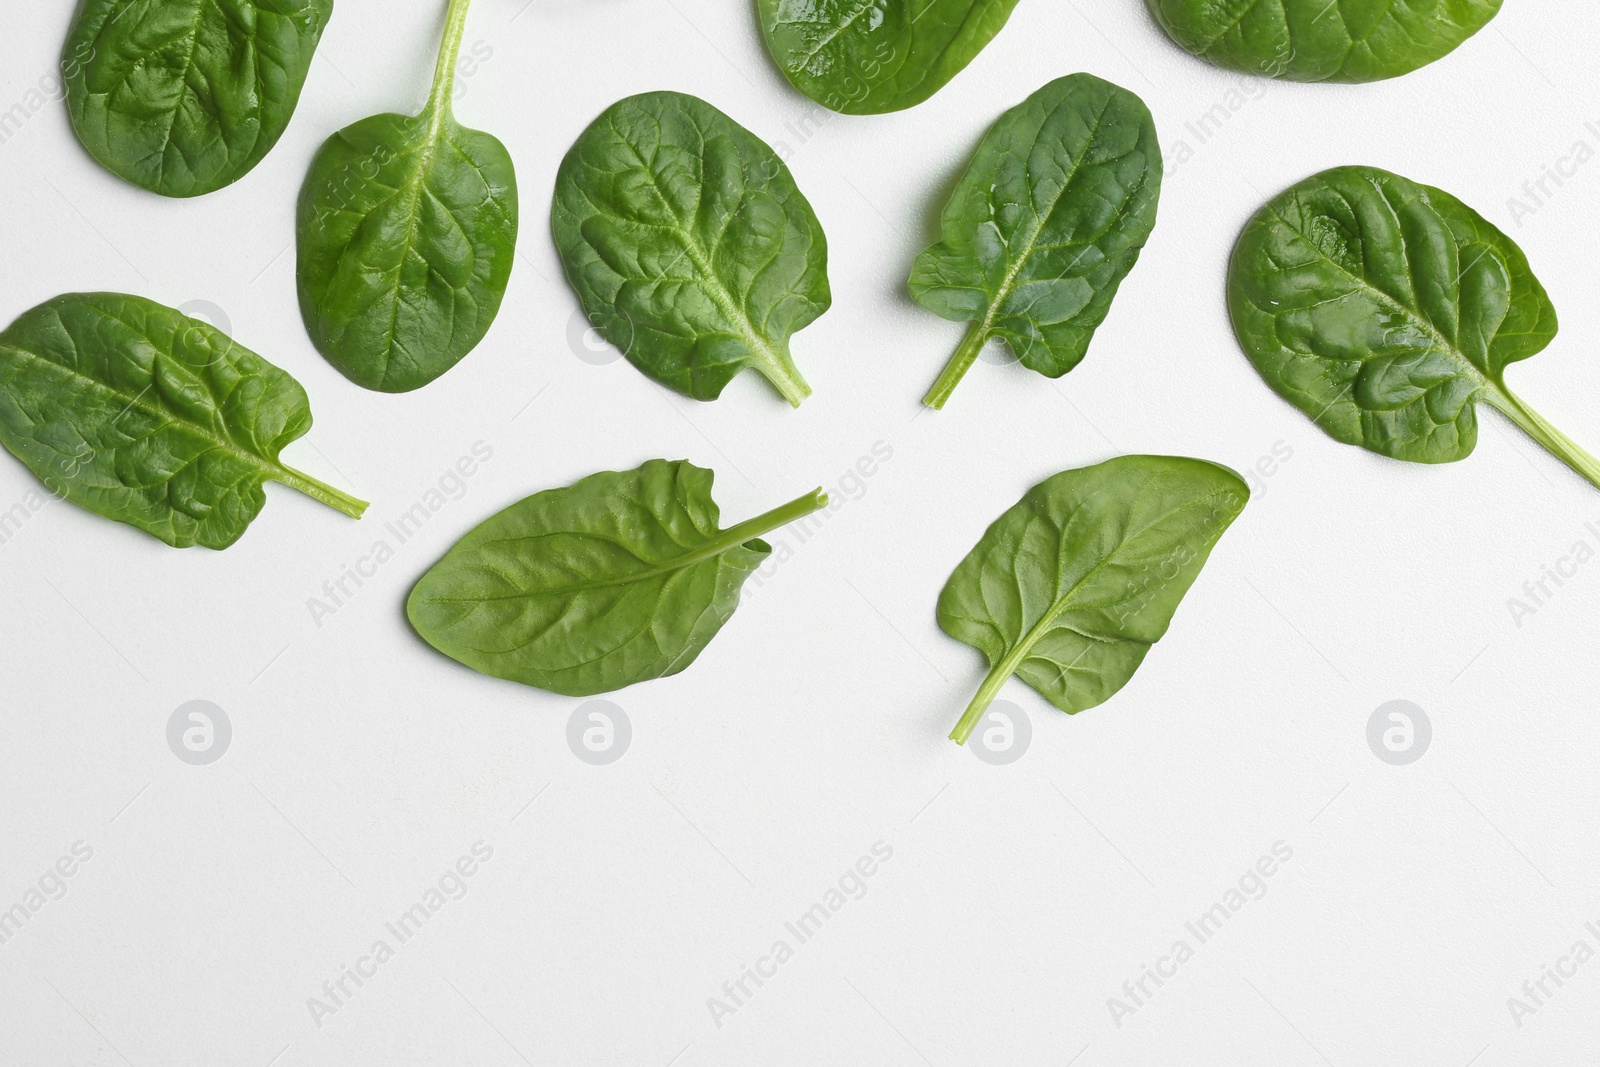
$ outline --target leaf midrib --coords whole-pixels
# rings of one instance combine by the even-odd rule
[[[490,596],[430,596],[429,600],[436,603],[486,603],[570,596],[601,589],[634,584],[672,575],[721,556],[754,539],[735,528],[720,533],[693,550],[657,563],[644,570],[615,578],[583,582],[579,584]],[[618,541],[598,535],[579,531],[555,531],[530,537],[501,538],[473,547],[475,553],[491,546],[572,534],[604,541],[629,550]]]

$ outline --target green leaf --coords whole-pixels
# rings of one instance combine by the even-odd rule
[[[806,96],[835,111],[851,114],[876,114],[906,109],[927,99],[963,70],[1004,26],[1018,0],[757,0],[760,23],[770,54],[792,84]]]
[[[1146,0],[1157,21],[1182,48],[1218,66],[1242,72],[1304,82],[1367,82],[1401,76],[1442,58],[1484,27],[1500,11],[1501,0],[1206,0]]]
[[[984,652],[991,669],[951,737],[963,744],[1013,673],[1065,712],[1074,714],[1105,702],[1128,682],[1152,645],[1165,634],[1178,605],[1198,575],[1218,539],[1241,512],[1250,495],[1246,484],[1229,468],[1181,457],[1123,456],[1092,467],[1062,472],[1037,485],[995,522],[951,576],[938,602],[938,622],[947,634]]]
[[[332,13],[333,0],[84,0],[66,42],[62,62],[68,108],[77,136],[100,164],[131,183],[170,197],[194,197],[225,187],[247,174],[274,147],[292,117],[321,35]]]
[[[482,673],[570,696],[594,695],[677,673],[688,667],[734,613],[743,582],[771,553],[759,536],[828,505],[820,489],[756,519],[722,530],[711,493],[713,473],[682,461],[651,460],[635,471],[599,473],[566,488],[541,492],[509,507],[474,529],[419,581],[408,600],[408,615],[417,632],[439,651]]]
[[[1155,224],[1164,166],[1153,120],[1144,103],[1133,93],[1087,74],[1074,74],[1049,83],[999,119],[984,138],[943,212],[942,240],[918,256],[910,280],[910,293],[920,305],[947,319],[975,323],[924,403],[941,409],[990,338],[1003,338],[1026,367],[1052,378],[1063,376],[1082,360],[1121,283],[1133,267]]]
[[[26,313],[0,335],[0,442],[57,494],[97,514],[135,526],[176,547],[226,548],[240,537],[265,503],[264,482],[274,479],[356,518],[368,505],[280,463],[280,450],[309,431],[312,419],[305,392],[292,377],[207,324],[141,297],[104,293],[62,295]]]
[[[1471,454],[1478,440],[1477,401],[1485,399],[1588,480],[1600,486],[1600,463],[1525,405],[1503,383],[1506,366],[1541,352],[1557,334],[1556,311],[1513,240],[1450,194],[1376,168],[1353,166],[1325,171],[1294,186],[1265,205],[1248,223],[1233,253],[1228,286],[1230,311],[1239,343],[1269,385],[1336,439],[1400,460],[1428,463],[1455,462]]]
[[[742,368],[755,367],[795,407],[811,392],[789,354],[789,338],[830,307],[826,241],[819,222],[782,161],[768,145],[708,103],[683,93],[653,92],[620,100],[595,120],[568,151],[557,176],[551,228],[569,280],[595,328],[646,375],[694,399],[713,400]]]
[[[458,125],[452,110],[454,78],[469,0],[451,0],[431,96],[421,115],[378,114],[332,135],[316,155],[300,194],[297,223],[299,299],[303,317],[313,342],[330,363],[353,382],[370,389],[396,393],[418,389],[444,374],[478,345],[498,314],[512,269],[518,226],[518,198],[513,162],[503,144],[492,135]]]

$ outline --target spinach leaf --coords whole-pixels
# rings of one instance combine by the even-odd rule
[[[906,109],[927,99],[965,68],[1004,26],[1018,0],[758,0],[759,17],[769,53],[790,81],[803,94],[835,111],[851,114],[876,114]]]
[[[226,548],[238,539],[265,504],[264,482],[278,481],[358,519],[368,505],[281,463],[280,449],[307,433],[312,421],[306,395],[295,379],[207,324],[141,297],[107,293],[65,294],[26,312],[0,335],[0,444],[22,460],[53,492],[97,514],[135,526],[176,547]]]
[[[512,268],[518,227],[518,196],[513,161],[503,144],[492,135],[458,125],[452,111],[453,86],[469,0],[451,0],[430,99],[419,116],[380,113],[333,134],[317,153],[300,194],[297,225],[299,301],[311,340],[334,367],[359,386],[387,392],[412,391],[437,379],[473,350],[487,333],[500,308]]]
[[[69,33],[61,62],[71,123],[87,150],[105,167],[133,184],[172,197],[194,197],[228,186],[253,169],[278,141],[294,112],[316,48],[332,12],[333,0],[85,0]]]
[[[1403,75],[1444,57],[1481,29],[1499,12],[1502,0],[1380,0],[1254,0],[1219,4],[1216,0],[1146,0],[1157,21],[1182,48],[1218,66],[1242,72],[1305,82],[1369,82]]]
[[[482,673],[570,696],[594,695],[677,673],[688,667],[733,614],[744,581],[772,552],[758,536],[826,507],[828,498],[819,489],[764,515],[724,530],[711,494],[713,473],[683,461],[651,460],[635,471],[599,473],[566,488],[537,493],[492,517],[465,536],[414,588],[406,609],[416,631],[439,651]]]
[[[917,303],[944,318],[975,323],[924,402],[940,409],[992,337],[1004,338],[1024,366],[1055,379],[1081,362],[1124,277],[1133,267],[1155,224],[1164,165],[1153,120],[1144,103],[1134,94],[1086,73],[1053,80],[1000,118],[986,135],[943,212],[942,241],[918,256],[909,283]]]
[[[1450,194],[1375,167],[1337,167],[1301,182],[1267,203],[1247,224],[1232,257],[1227,294],[1234,327],[1243,349],[1270,386],[1334,438],[1397,459],[1427,463],[1453,462],[1469,456],[1477,443],[1477,401],[1486,400],[1589,481],[1600,487],[1600,462],[1526,406],[1503,382],[1506,367],[1543,351],[1557,333],[1556,312],[1521,251],[1510,238]]]
[[[963,745],[1009,677],[1014,674],[1070,715],[1105,702],[1128,682],[1152,645],[1165,634],[1173,615],[1221,535],[1241,512],[1250,495],[1246,485],[1232,470],[1204,461],[1180,457],[1123,456],[1092,467],[1062,472],[1037,485],[995,522],[954,572],[939,599],[938,622],[947,634],[982,651],[992,668],[950,738]]]
[[[826,241],[818,220],[783,162],[769,146],[704,100],[673,92],[653,92],[620,100],[596,119],[576,141],[559,167],[551,227],[568,278],[596,330],[648,376],[697,400],[713,400],[744,367],[755,367],[795,407],[812,392],[790,357],[788,339],[830,307]]]

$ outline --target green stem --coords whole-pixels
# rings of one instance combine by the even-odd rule
[[[821,487],[771,511],[729,528],[721,533],[711,544],[723,547],[719,551],[726,551],[728,547],[743,544],[828,506],[829,498]]]
[[[1007,664],[997,664],[978,689],[978,693],[962,714],[962,718],[950,732],[950,741],[963,746],[984,718],[984,714],[994,702],[1007,678],[1011,678],[1011,667]]]
[[[1487,400],[1551,453],[1592,484],[1600,489],[1600,460],[1572,440],[1542,417],[1502,384],[1496,382],[1486,394]]]
[[[956,387],[978,357],[988,339],[989,321],[984,319],[975,324],[969,331],[940,376],[924,399],[924,405],[937,410],[942,409]]]
[[[428,111],[436,115],[449,113],[460,49],[463,41],[465,22],[471,0],[450,0],[446,18],[446,25],[436,67],[432,92],[428,104]]]
[[[276,480],[355,519],[360,519],[369,506],[367,502],[350,495],[292,468],[281,466],[275,476]]]
[[[761,361],[756,365],[761,372],[793,407],[798,408],[803,400],[812,394],[811,388],[803,377],[785,347],[772,347],[763,349]]]

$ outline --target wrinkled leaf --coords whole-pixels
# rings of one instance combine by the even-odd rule
[[[919,254],[910,279],[910,293],[920,305],[947,319],[975,323],[925,402],[940,409],[990,338],[1002,337],[1026,367],[1056,379],[1081,362],[1121,283],[1133,267],[1155,224],[1164,166],[1152,117],[1137,95],[1086,73],[1054,80],[1002,116],[986,135],[943,212],[941,242]]]
[[[746,366],[760,371],[795,407],[811,392],[789,354],[789,338],[830,307],[826,242],[819,222],[782,161],[765,143],[705,101],[675,92],[656,92],[624,99],[599,116],[571,147],[558,172],[551,227],[567,276],[596,330],[648,376],[697,400],[712,400]]]
[[[390,393],[414,390],[442,376],[480,343],[499,311],[512,269],[518,226],[518,195],[512,159],[495,136],[458,125],[451,108],[454,78],[468,0],[452,0],[430,101],[419,116],[384,114],[369,117],[333,135],[316,154],[300,195],[297,224],[299,297],[303,317],[313,342],[332,365],[356,384]]]
[[[1218,66],[1243,72],[1305,82],[1366,82],[1401,76],[1444,57],[1481,29],[1500,11],[1500,0],[1210,0],[1146,0],[1159,23],[1180,46]]]
[[[279,481],[356,518],[367,505],[280,463],[280,450],[309,431],[312,419],[306,395],[295,379],[207,324],[141,297],[104,293],[62,295],[26,313],[0,335],[0,441],[57,494],[97,514],[135,526],[176,547],[225,548],[237,540],[265,504],[264,482]]]
[[[734,613],[743,581],[771,554],[761,535],[824,507],[828,498],[818,490],[760,517],[724,530],[711,494],[713,473],[683,461],[651,460],[635,471],[599,473],[566,488],[540,492],[493,516],[464,537],[414,588],[406,609],[416,631],[439,651],[482,673],[570,696],[594,695],[677,673],[688,667]]]
[[[1229,278],[1229,306],[1239,343],[1269,385],[1335,438],[1393,458],[1426,463],[1453,462],[1472,454],[1478,437],[1477,401],[1487,400],[1590,481],[1600,486],[1600,464],[1525,405],[1503,382],[1507,366],[1543,351],[1557,333],[1556,312],[1521,251],[1507,236],[1448,193],[1376,168],[1352,166],[1326,170],[1270,200],[1248,223],[1234,251]]]
[[[906,109],[927,99],[963,70],[1004,26],[1018,0],[757,0],[759,17],[769,53],[792,84],[805,95],[835,111],[852,114],[876,114]]]
[[[1123,456],[1092,467],[1062,472],[1037,485],[995,522],[951,576],[938,602],[938,620],[945,633],[982,651],[992,668],[951,737],[963,744],[1009,677],[1016,675],[1065,713],[1074,714],[1105,702],[1128,682],[1153,644],[1165,635],[1176,609],[1223,533],[1241,512],[1250,495],[1246,484],[1227,467],[1182,457]]]
[[[333,0],[84,0],[65,46],[62,62],[70,118],[82,143],[103,166],[132,183],[170,197],[192,197],[215,191],[236,181],[255,167],[277,142],[291,119],[323,30],[332,14]]]

